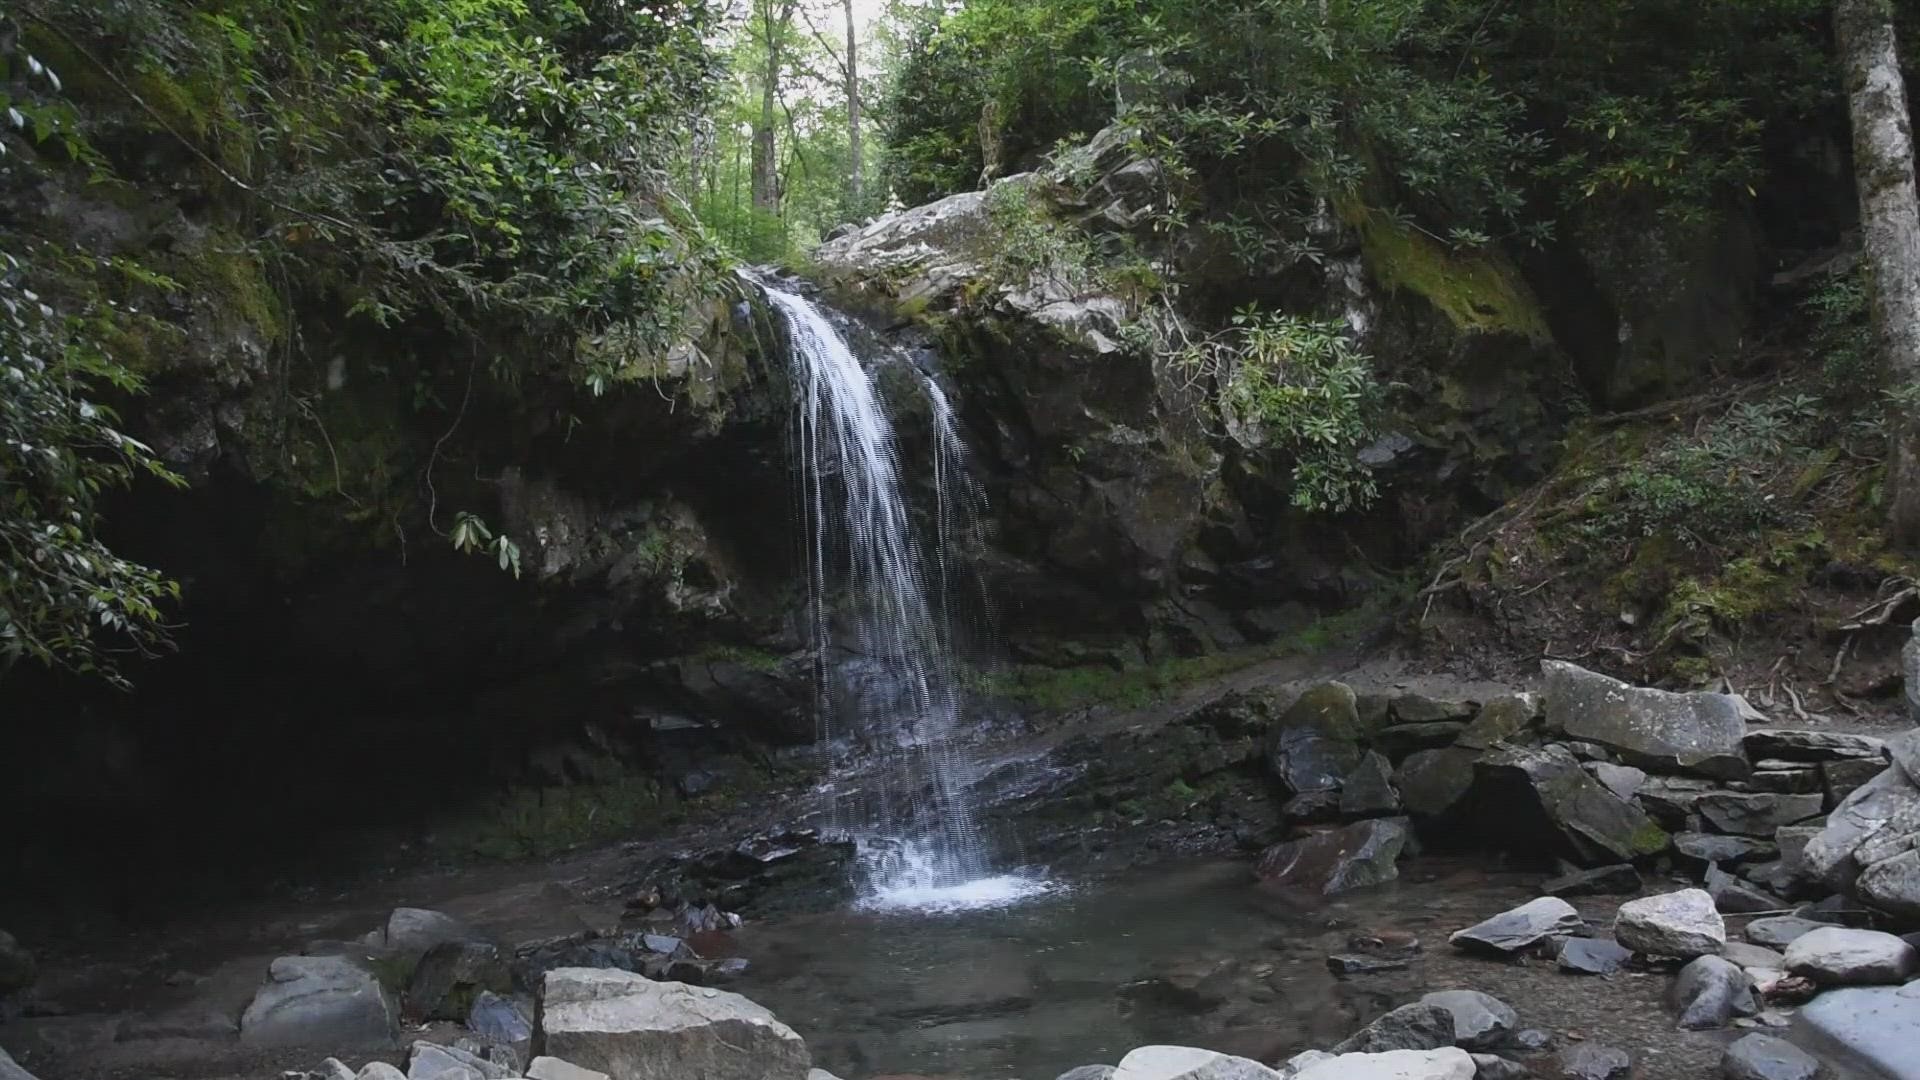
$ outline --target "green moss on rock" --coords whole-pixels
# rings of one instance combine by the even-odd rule
[[[1542,306],[1512,263],[1497,251],[1456,252],[1422,232],[1399,224],[1351,199],[1340,204],[1341,217],[1359,233],[1367,267],[1377,282],[1390,290],[1408,289],[1423,297],[1464,332],[1517,334],[1539,345],[1552,340]]]

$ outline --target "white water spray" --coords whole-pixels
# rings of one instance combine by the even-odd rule
[[[949,403],[934,380],[920,379],[933,420],[935,505],[930,535],[917,536],[902,480],[894,426],[872,376],[825,313],[806,299],[762,283],[788,332],[797,394],[796,436],[808,550],[811,627],[821,694],[822,742],[843,755],[859,744],[882,758],[874,780],[855,798],[836,802],[837,825],[851,833],[859,845],[866,906],[932,908],[991,906],[1028,895],[1039,886],[1024,878],[993,875],[972,792],[978,767],[961,745],[964,698],[958,666],[954,601],[961,591],[953,548],[978,539],[980,498],[965,469],[965,453]]]

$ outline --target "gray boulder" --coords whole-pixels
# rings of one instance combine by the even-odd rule
[[[1470,1051],[1492,1050],[1506,1044],[1517,1026],[1518,1016],[1511,1007],[1491,995],[1471,990],[1449,990],[1425,994],[1419,1004],[1444,1008],[1451,1014],[1453,1021],[1454,1045]]]
[[[1424,1001],[1402,1006],[1378,1017],[1362,1029],[1333,1047],[1331,1052],[1337,1055],[1361,1053],[1380,1053],[1396,1050],[1429,1050],[1455,1045],[1455,1021],[1452,1009],[1436,1004]]]
[[[1585,921],[1569,903],[1556,897],[1542,897],[1452,934],[1448,940],[1454,947],[1475,951],[1509,954],[1532,948],[1553,938],[1571,935],[1585,929]]]
[[[1729,941],[1723,948],[1721,957],[1745,969],[1755,968],[1785,970],[1784,954],[1774,949],[1752,943],[1737,941]]]
[[[1479,755],[1478,751],[1456,748],[1420,751],[1408,756],[1398,767],[1392,781],[1406,810],[1425,819],[1443,817],[1461,806],[1474,781],[1474,764]]]
[[[467,1028],[476,1034],[509,1045],[529,1042],[533,1034],[532,1022],[526,1010],[515,1000],[500,996],[490,991],[482,991],[475,999],[466,1021]]]
[[[1920,951],[1900,937],[1884,932],[1833,926],[1824,926],[1797,937],[1785,950],[1786,968],[1790,973],[1808,978],[1821,985],[1867,985],[1900,983],[1920,972]]]
[[[1839,760],[1885,761],[1885,742],[1873,736],[1834,732],[1767,728],[1757,728],[1750,731],[1744,741],[1747,756],[1754,761],[1777,760],[1804,762],[1821,762]]]
[[[1630,801],[1648,779],[1646,772],[1635,767],[1604,762],[1587,762],[1584,766],[1591,775],[1619,799]]]
[[[1804,856],[1809,871],[1832,888],[1847,892],[1864,868],[1854,858],[1855,851],[1897,816],[1913,812],[1920,803],[1920,788],[1899,769],[1887,768],[1846,797],[1828,817],[1826,827],[1806,845]]]
[[[506,993],[511,990],[512,978],[508,963],[498,947],[488,942],[470,941],[451,941],[434,945],[425,952],[414,971],[403,998],[405,1014],[412,1019],[465,1020],[482,992]]]
[[[1904,839],[1917,845],[1864,867],[1855,883],[1855,892],[1862,900],[1895,915],[1908,919],[1920,919],[1920,833],[1908,833]]]
[[[1727,1048],[1722,1060],[1722,1076],[1727,1080],[1814,1080],[1821,1072],[1820,1062],[1794,1045],[1776,1037],[1755,1033],[1739,1038]]]
[[[1563,1049],[1556,1056],[1556,1063],[1564,1080],[1627,1080],[1632,1074],[1632,1064],[1630,1056],[1624,1050],[1592,1042],[1579,1042]]]
[[[759,1005],[734,993],[672,982],[656,982],[634,973],[608,969],[560,968],[545,973],[540,1008],[545,1053],[575,1064],[630,1080],[804,1080],[812,1063],[802,1038]]]
[[[1532,694],[1519,694],[1494,699],[1486,704],[1457,739],[1458,745],[1465,748],[1484,751],[1499,743],[1513,738],[1534,724],[1541,715],[1540,703]]]
[[[1678,861],[1697,868],[1715,864],[1728,867],[1773,857],[1780,849],[1772,842],[1745,836],[1736,836],[1697,832],[1680,832],[1673,835],[1673,848]]]
[[[529,1080],[612,1080],[606,1073],[583,1068],[558,1058],[544,1056],[534,1058],[528,1067],[526,1075]],[[819,1080],[811,1071],[807,1080]]]
[[[1476,1067],[1475,1080],[1532,1080],[1534,1074],[1532,1070],[1522,1063],[1493,1054],[1483,1053],[1470,1054]]]
[[[511,1080],[516,1071],[457,1047],[440,1045],[423,1041],[417,1041],[412,1044],[407,1074],[408,1080]]]
[[[1400,800],[1391,783],[1392,766],[1385,757],[1376,752],[1367,751],[1360,762],[1343,780],[1339,808],[1342,816],[1358,818],[1387,816],[1399,813]]]
[[[1709,866],[1705,876],[1706,889],[1720,912],[1728,914],[1746,914],[1782,910],[1787,906],[1784,900],[1722,870],[1717,866]]]
[[[1677,693],[1639,688],[1562,661],[1543,661],[1548,726],[1572,738],[1600,744],[1618,753],[1627,763],[1655,771],[1683,771],[1723,779],[1740,779],[1751,771],[1742,748],[1747,726],[1737,705],[1728,695],[1709,693]]]
[[[1074,1068],[1058,1076],[1055,1080],[1112,1080],[1118,1071],[1114,1066],[1100,1065],[1088,1065]]]
[[[397,1009],[374,974],[343,956],[291,956],[273,960],[268,977],[241,1016],[240,1037],[244,1044],[255,1046],[301,1046],[362,1047],[392,1044],[396,1034]]]
[[[1726,942],[1725,924],[1710,895],[1700,889],[1688,889],[1630,901],[1622,905],[1616,916],[1615,937],[1620,944],[1641,953],[1690,959],[1697,956],[1717,954]]]
[[[381,938],[386,948],[399,956],[415,960],[437,945],[456,942],[483,942],[487,940],[478,930],[453,917],[434,910],[402,907],[395,909],[390,915]]]
[[[1581,870],[1575,869],[1551,879],[1543,884],[1542,891],[1551,896],[1580,896],[1636,893],[1642,888],[1643,882],[1637,870],[1628,863]]]
[[[1397,861],[1409,836],[1406,818],[1376,818],[1273,846],[1263,853],[1255,868],[1256,877],[1266,886],[1328,896],[1396,879]]]
[[[1824,797],[1817,794],[1784,794],[1769,792],[1721,792],[1702,794],[1696,805],[1698,811],[1711,827],[1719,832],[1771,840],[1779,828],[1805,821],[1819,815],[1824,807]]]
[[[4,1048],[0,1048],[0,1080],[37,1080],[34,1076],[17,1064]]]
[[[1920,1080],[1920,1056],[1913,1052],[1920,1043],[1920,982],[1902,987],[1843,988],[1823,993],[1799,1010],[1799,1019],[1809,1030],[1836,1045],[1891,1080]]]
[[[1564,746],[1553,744],[1536,748],[1508,747],[1489,752],[1476,763],[1477,795],[1488,813],[1509,827],[1528,822],[1556,852],[1584,866],[1612,864],[1658,854],[1669,846],[1669,835],[1633,803],[1622,800],[1594,779]]]
[[[1741,968],[1717,956],[1700,956],[1683,967],[1676,978],[1671,998],[1679,1014],[1678,1026],[1683,1030],[1711,1030],[1726,1027],[1734,1016],[1753,1016],[1761,1009],[1751,979]]]
[[[1884,748],[1892,763],[1904,773],[1910,781],[1920,785],[1920,728],[1914,728],[1885,740]]]
[[[1274,724],[1266,736],[1264,753],[1268,768],[1289,793],[1338,790],[1343,778],[1360,763],[1362,755],[1358,742],[1361,733],[1356,698],[1352,688],[1343,683],[1331,682],[1305,691]]]
[[[1123,1058],[1113,1075],[1113,1080],[1278,1080],[1278,1074],[1255,1061],[1209,1050],[1174,1045],[1153,1045],[1134,1049]]]
[[[1469,1053],[1454,1046],[1430,1050],[1400,1050],[1378,1053],[1358,1053],[1342,1054],[1304,1069],[1293,1080],[1474,1080],[1477,1066]]]
[[[1586,938],[1568,938],[1562,943],[1557,956],[1559,969],[1576,974],[1607,975],[1621,970],[1632,957],[1632,952],[1610,939]]]
[[[374,1061],[367,1064],[356,1074],[355,1080],[407,1080],[405,1073],[392,1065],[385,1062]]]
[[[1749,942],[1772,949],[1784,949],[1801,936],[1828,924],[1797,916],[1771,916],[1752,920],[1745,928],[1744,934]]]

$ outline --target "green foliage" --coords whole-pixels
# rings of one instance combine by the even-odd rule
[[[510,571],[516,579],[521,575],[521,552],[517,544],[508,535],[495,535],[482,519],[467,511],[458,511],[450,535],[450,542],[455,550],[464,553],[487,553],[495,556],[502,571]]]

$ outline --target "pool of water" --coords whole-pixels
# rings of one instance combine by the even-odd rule
[[[738,950],[754,964],[738,990],[765,1005],[809,1040],[817,1064],[850,1079],[894,1074],[1047,1080],[1076,1065],[1114,1062],[1135,1046],[1161,1041],[1197,1045],[1272,1060],[1338,1041],[1379,1013],[1428,990],[1459,986],[1488,990],[1508,999],[1554,997],[1525,988],[1531,978],[1560,980],[1553,993],[1592,998],[1591,985],[1576,989],[1566,975],[1455,956],[1445,945],[1446,933],[1533,897],[1539,877],[1440,861],[1411,863],[1401,882],[1324,903],[1277,895],[1254,886],[1246,863],[1213,861],[1166,864],[1101,880],[1051,883],[1051,890],[1023,897],[1001,895],[1045,880],[1033,874],[960,888],[944,896],[896,897],[896,903],[751,925],[738,932]],[[1325,964],[1329,953],[1348,951],[1350,937],[1379,930],[1413,931],[1424,943],[1424,954],[1405,971],[1337,979]],[[1523,1021],[1568,1024],[1571,1009],[1582,1029],[1593,1029],[1596,1010],[1570,1000]],[[1611,906],[1602,900],[1592,914],[1611,917]],[[1621,1017],[1648,1006],[1636,998]]]

